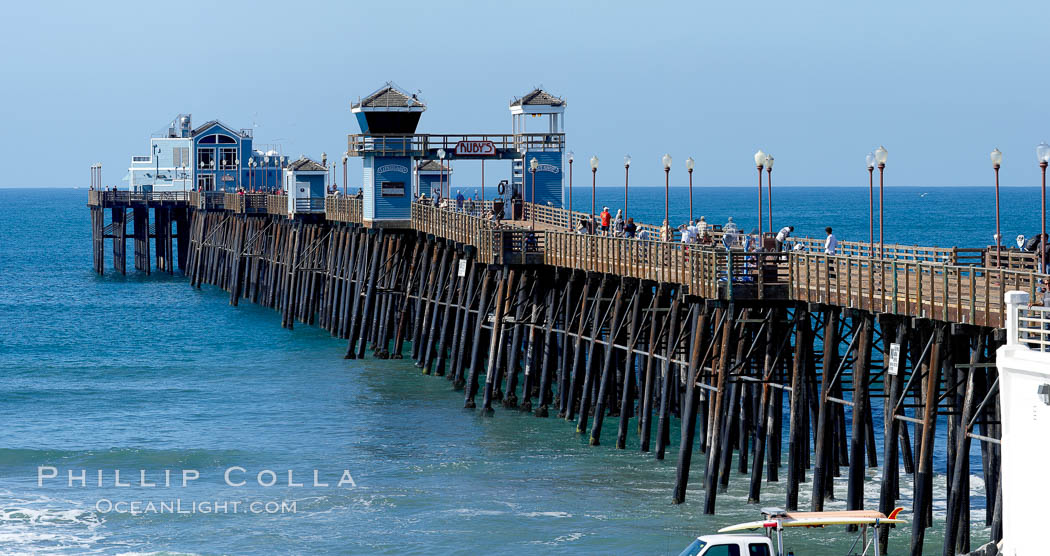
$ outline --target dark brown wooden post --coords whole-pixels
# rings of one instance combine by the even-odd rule
[[[834,376],[839,366],[839,308],[828,305],[824,311],[824,322],[823,358],[820,394],[818,398],[818,415],[815,439],[815,451],[811,507],[812,511],[823,511],[825,499],[833,499],[834,495],[832,487],[833,483],[830,468],[834,447],[832,412],[828,398]]]
[[[695,436],[696,416],[699,398],[702,394],[697,384],[698,376],[707,360],[701,361],[701,355],[707,340],[706,336],[708,313],[706,305],[694,309],[695,318],[693,325],[693,338],[690,353],[681,423],[681,436],[678,460],[676,470],[676,481],[672,501],[675,505],[685,502]]]
[[[703,512],[708,515],[714,515],[716,494],[719,477],[719,456],[723,448],[721,430],[725,421],[725,397],[727,380],[730,364],[729,348],[732,340],[732,331],[735,325],[733,305],[729,305],[719,338],[720,344],[715,399],[713,410],[715,418],[707,453],[707,462],[704,482],[706,493]]]
[[[852,378],[853,386],[853,394],[852,399],[853,407],[851,423],[852,429],[849,475],[847,487],[847,510],[863,510],[865,471],[864,451],[866,446],[865,435],[867,429],[864,416],[870,412],[868,387],[870,368],[873,331],[873,315],[868,312],[856,312],[853,317],[855,332],[858,336],[855,353]]]
[[[927,373],[923,383],[925,394],[925,404],[922,420],[923,421],[918,465],[914,485],[912,524],[911,552],[912,556],[921,556],[926,528],[929,524],[926,518],[932,507],[930,494],[932,490],[933,460],[937,407],[942,359],[944,353],[945,335],[944,326],[938,323],[935,327],[935,335]]]

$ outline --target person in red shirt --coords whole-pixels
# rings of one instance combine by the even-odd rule
[[[610,227],[611,215],[607,206],[605,206],[600,214],[601,222],[601,229],[603,235],[607,235]]]

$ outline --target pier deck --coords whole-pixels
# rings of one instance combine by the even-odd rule
[[[552,408],[598,446],[606,418],[616,420],[616,448],[626,448],[629,426],[638,427],[639,449],[662,459],[671,445],[670,418],[681,420],[674,502],[685,500],[693,452],[705,453],[704,512],[714,513],[716,496],[728,486],[735,452],[738,473],[750,474],[749,502],[760,502],[762,481],[778,481],[781,467],[787,467],[787,509],[797,509],[800,484],[809,482],[815,512],[835,496],[833,477],[848,466],[847,509],[863,509],[866,467],[879,467],[872,399],[882,399],[883,459],[878,510],[889,512],[900,497],[900,473],[914,475],[912,553],[921,553],[926,528],[932,524],[934,452],[938,426],[947,426],[947,507],[945,552],[969,550],[970,441],[980,441],[987,523],[995,540],[1001,537],[998,380],[993,361],[1008,316],[1003,294],[1014,289],[1035,294],[1046,276],[1037,273],[1035,256],[1014,250],[969,249],[890,245],[879,258],[868,243],[839,242],[839,255],[824,255],[822,239],[792,238],[804,248],[788,252],[755,252],[722,248],[718,231],[709,246],[571,233],[569,225],[591,215],[524,203],[522,219],[496,221],[476,215],[490,213],[489,203],[473,214],[415,203],[405,228],[365,228],[361,199],[335,195],[289,208],[286,196],[187,192],[162,194],[90,191],[96,270],[103,272],[104,240],[113,238],[115,268],[124,273],[124,238],[135,238],[136,268],[150,272],[150,239],[156,239],[157,268],[173,272],[172,239],[177,240],[178,265],[197,288],[205,282],[226,289],[234,306],[243,298],[281,311],[283,327],[313,323],[348,341],[346,357],[401,357],[407,344],[423,373],[444,376],[465,393],[465,406],[492,413],[494,401],[545,417]],[[641,225],[650,237],[659,237],[656,226]]]

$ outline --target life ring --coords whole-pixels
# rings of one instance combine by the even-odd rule
[[[505,191],[505,182],[500,182],[497,187],[499,195],[504,195]]]

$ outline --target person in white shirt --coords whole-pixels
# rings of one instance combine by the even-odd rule
[[[738,229],[737,225],[733,221],[733,217],[728,217],[727,223],[723,227],[723,233],[732,233],[737,231]]]
[[[832,228],[830,226],[825,228],[827,235],[825,243],[825,254],[831,255],[835,255],[837,251],[837,245],[838,241],[832,232]]]
[[[696,221],[695,226],[697,235],[699,241],[703,241],[707,233],[708,224],[704,216],[702,216]]]
[[[793,226],[786,226],[779,230],[776,236],[776,251],[783,251],[783,244],[794,230]]]

